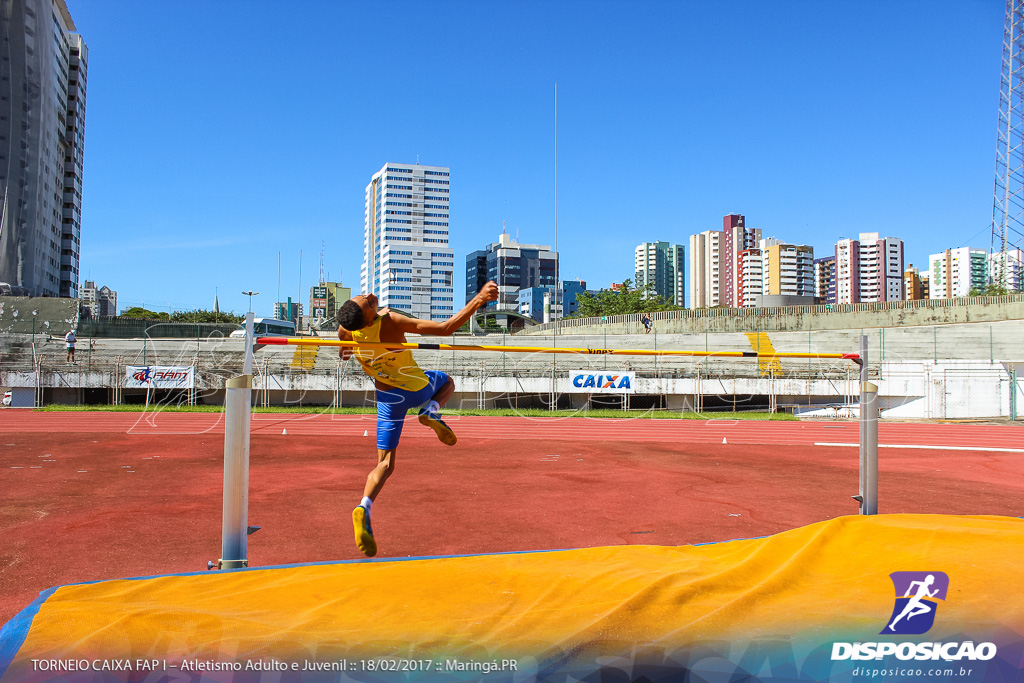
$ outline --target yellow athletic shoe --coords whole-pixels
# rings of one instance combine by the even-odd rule
[[[370,522],[370,517],[366,509],[362,506],[358,506],[353,511],[352,516],[356,543],[361,552],[368,557],[372,557],[376,555],[377,549]]]
[[[447,445],[452,446],[457,443],[457,437],[451,428],[448,427],[438,414],[430,412],[425,408],[419,411],[419,418],[420,423],[433,429],[441,442]]]

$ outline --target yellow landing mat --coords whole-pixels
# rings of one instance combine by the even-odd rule
[[[744,670],[759,680],[832,680],[862,665],[967,668],[990,675],[996,666],[1019,675],[1024,620],[1024,520],[996,516],[884,515],[842,517],[760,539],[681,547],[621,546],[546,552],[305,565],[109,581],[61,587],[42,597],[0,631],[0,681],[73,680],[75,676],[50,666],[107,666],[105,680],[158,680],[139,667],[146,661],[175,680],[199,679],[198,671],[228,671],[230,680],[260,680],[267,667],[281,667],[279,680],[300,680],[312,668],[333,671],[329,680],[392,680],[373,667],[390,667],[414,680],[567,680],[612,668],[631,679],[697,673],[711,667],[726,678]],[[865,662],[848,654],[858,652],[852,643],[992,643],[974,653],[949,646],[939,655],[904,659],[907,649]],[[915,593],[927,614],[902,618],[897,625],[924,633],[880,634]],[[109,673],[119,661],[135,666],[129,673]],[[947,680],[987,680],[973,673]]]

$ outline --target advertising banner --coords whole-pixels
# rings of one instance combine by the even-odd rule
[[[190,366],[127,366],[124,388],[190,389],[194,387],[194,368]]]
[[[567,379],[562,382],[561,393],[616,394],[635,393],[636,373],[632,371],[618,371],[614,369],[605,369],[603,370],[590,370],[570,371]]]

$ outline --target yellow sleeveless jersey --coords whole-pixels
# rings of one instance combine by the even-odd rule
[[[424,372],[416,363],[410,350],[391,351],[373,348],[363,349],[353,349],[354,356],[369,376],[390,386],[410,391],[417,391],[427,386],[429,381]],[[380,316],[369,326],[351,333],[355,342],[380,342],[380,327],[384,316]]]

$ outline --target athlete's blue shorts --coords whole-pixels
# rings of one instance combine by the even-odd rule
[[[438,371],[425,371],[429,384],[418,391],[410,391],[392,387],[386,391],[380,389],[376,390],[377,412],[377,449],[388,450],[395,449],[399,442],[406,414],[409,409],[424,406],[450,379],[446,373]]]

